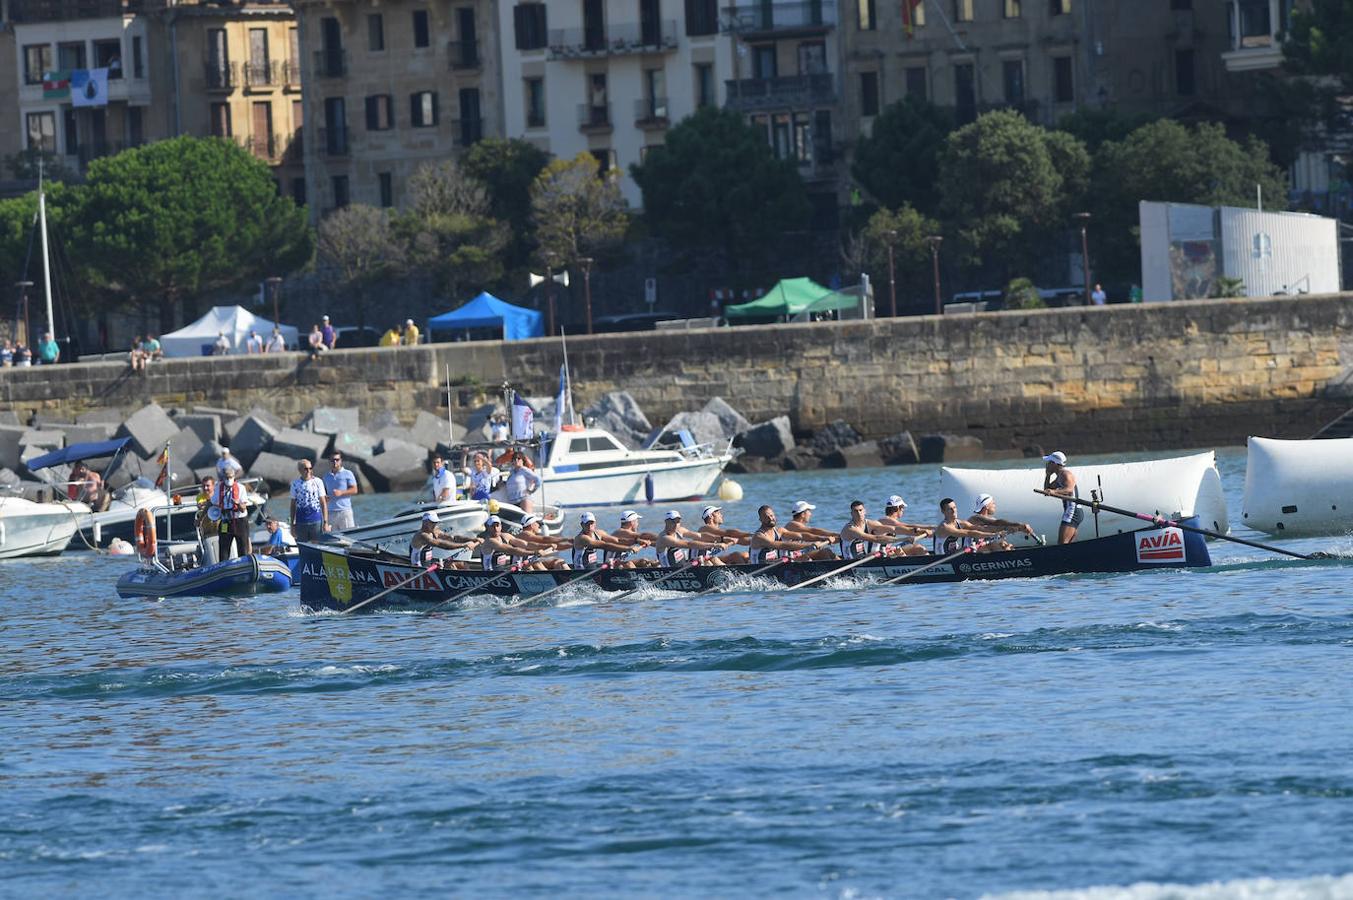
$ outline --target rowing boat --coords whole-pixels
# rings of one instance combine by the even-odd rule
[[[1203,537],[1173,526],[1150,527],[1069,544],[962,555],[951,559],[939,556],[879,557],[852,569],[846,577],[867,583],[908,576],[908,582],[948,582],[1089,573],[1115,573],[1170,568],[1211,566],[1211,559]],[[460,593],[529,598],[577,578],[578,571],[525,571],[508,574],[491,571],[419,568],[391,554],[357,548],[301,543],[297,573],[303,605],[313,610],[343,610],[399,584],[398,588],[363,609],[422,607],[440,603]],[[674,567],[604,570],[589,581],[605,592],[624,592],[661,580],[660,590],[691,592],[737,586],[739,578],[762,567],[746,566],[696,566],[674,576]],[[831,572],[842,560],[785,562],[759,576],[789,587]],[[1198,523],[1194,516],[1181,524]]]

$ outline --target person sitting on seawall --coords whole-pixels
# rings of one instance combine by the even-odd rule
[[[323,333],[317,323],[312,326],[307,338],[307,347],[309,355],[309,359],[314,360],[320,355],[328,349],[323,340]]]
[[[306,459],[297,462],[299,477],[292,481],[290,489],[290,524],[296,541],[317,541],[329,528],[328,496],[323,481],[313,475],[312,464]]]
[[[423,514],[419,531],[410,539],[410,564],[427,568],[432,562],[432,550],[436,548],[448,550],[474,550],[484,542],[479,538],[468,538],[455,536],[436,528],[440,518],[436,512],[430,511]],[[440,563],[440,568],[469,569],[468,563],[444,558]]]
[[[264,349],[268,353],[279,353],[286,351],[286,343],[285,338],[278,327],[274,327],[270,337]]]
[[[148,357],[143,348],[144,341],[143,337],[138,335],[132,343],[129,353],[129,359],[131,371],[145,373]]]
[[[13,345],[10,339],[5,339],[0,346],[0,367],[7,368],[13,366]]]
[[[974,514],[970,516],[968,521],[974,526],[993,532],[1000,531],[1021,531],[1029,537],[1037,539],[1030,524],[996,517],[996,501],[991,494],[982,493],[975,502]],[[1013,545],[1003,541],[1001,549],[1013,549]]]
[[[269,536],[267,542],[257,550],[258,554],[267,556],[280,557],[284,555],[287,549],[285,542],[285,537],[280,527],[280,521],[269,515],[265,520],[265,528]]]
[[[402,336],[400,326],[392,326],[380,337],[379,344],[380,347],[394,347],[400,345]]]
[[[419,342],[420,334],[419,330],[412,319],[406,319],[402,340],[402,344],[406,346],[416,346]]]
[[[142,344],[142,349],[147,362],[152,362],[163,358],[163,352],[161,343],[154,334],[148,333],[145,340]]]
[[[1044,457],[1045,465],[1045,475],[1044,490],[1054,495],[1065,497],[1076,497],[1076,478],[1073,472],[1066,467],[1067,457],[1062,451],[1055,451]],[[1078,528],[1084,518],[1083,507],[1066,498],[1063,502],[1063,512],[1058,533],[1058,544],[1074,542]]]
[[[219,356],[228,355],[232,352],[232,345],[224,330],[218,334],[218,338],[213,345],[213,355]]]

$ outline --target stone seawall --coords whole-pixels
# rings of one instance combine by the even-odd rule
[[[846,419],[868,438],[901,431],[973,434],[994,451],[1058,444],[1081,452],[1237,444],[1250,434],[1305,438],[1353,403],[1353,294],[1213,301],[597,336],[569,338],[568,351],[578,408],[607,390],[628,390],[657,424],[678,411],[696,408],[721,395],[755,422],[788,413],[797,431],[811,431],[835,419]],[[96,407],[130,411],[153,399],[164,407],[207,405],[245,410],[258,405],[294,421],[319,404],[390,411],[410,420],[419,408],[445,414],[449,374],[453,416],[508,379],[527,395],[553,395],[562,358],[560,340],[543,340],[441,344],[409,348],[336,351],[310,363],[300,354],[168,360],[137,376],[117,362],[0,371],[0,409],[65,421]]]

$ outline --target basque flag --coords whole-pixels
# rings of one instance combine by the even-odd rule
[[[534,414],[532,409],[519,394],[513,391],[512,416],[513,439],[520,441],[530,440],[534,436],[533,427],[533,418]]]

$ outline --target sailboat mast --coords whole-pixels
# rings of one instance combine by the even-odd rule
[[[563,357],[565,376],[565,398],[571,426],[576,423],[572,398],[571,375],[568,363],[566,333],[561,325],[560,330],[562,343]]]
[[[45,193],[43,189],[40,174],[39,197],[39,211],[46,309],[47,330],[55,340],[56,333],[54,325],[52,293],[45,202]],[[29,339],[31,345],[33,340],[30,334]]]

